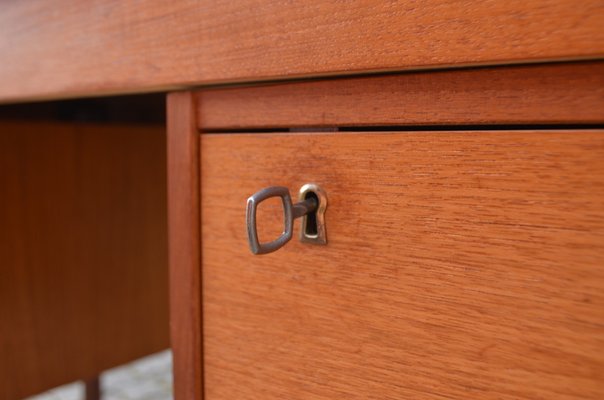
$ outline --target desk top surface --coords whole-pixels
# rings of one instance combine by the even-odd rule
[[[118,1],[53,0],[3,3],[0,8],[0,102],[6,103],[22,101],[167,90],[203,85],[388,71],[565,60],[596,59],[604,56],[604,2],[599,0],[573,1],[491,1],[481,2],[444,0],[388,2],[363,1],[346,3],[315,0],[291,3],[279,1],[241,0],[226,2],[182,0],[174,1]]]

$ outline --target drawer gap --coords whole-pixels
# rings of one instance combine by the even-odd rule
[[[604,129],[604,124],[533,124],[480,125],[407,125],[403,126],[397,125],[363,126],[316,127],[276,128],[246,128],[226,129],[204,130],[199,133],[208,134],[243,133],[281,133],[285,132],[298,133],[344,132],[400,132],[423,131],[489,131],[530,130],[581,130]]]

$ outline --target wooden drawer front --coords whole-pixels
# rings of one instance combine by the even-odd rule
[[[604,131],[399,132],[389,133],[201,134],[202,273],[205,399],[354,399],[449,398],[529,399],[604,398]],[[326,190],[329,201],[326,217],[328,246],[314,246],[294,240],[273,254],[253,257],[247,247],[244,219],[246,197],[269,185],[285,185],[294,193],[305,182],[316,182]]]

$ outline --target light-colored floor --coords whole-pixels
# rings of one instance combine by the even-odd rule
[[[172,357],[171,352],[168,350],[104,372],[101,377],[102,400],[172,400]],[[26,399],[27,400],[84,400],[84,387],[82,382],[75,382]]]

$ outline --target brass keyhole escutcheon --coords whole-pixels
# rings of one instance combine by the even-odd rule
[[[299,200],[302,201],[310,199],[314,199],[317,204],[316,210],[303,216],[302,221],[300,235],[300,242],[319,244],[327,244],[327,238],[325,224],[325,213],[327,206],[327,197],[325,193],[318,185],[311,183],[302,186],[299,192]]]

